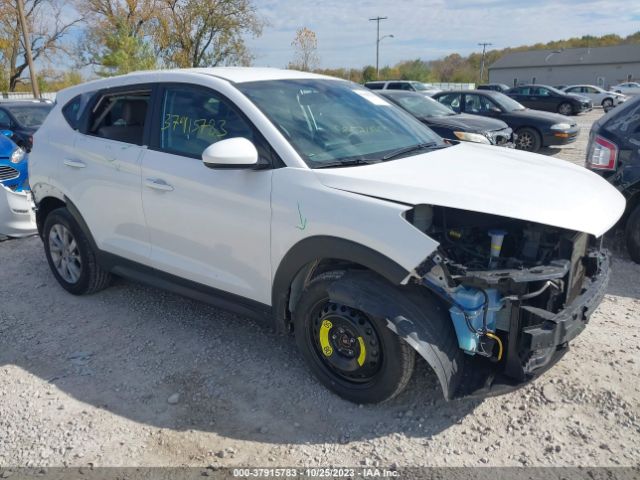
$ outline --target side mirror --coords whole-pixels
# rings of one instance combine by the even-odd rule
[[[0,134],[1,134],[9,138],[12,138],[14,134],[11,130],[0,130]]]
[[[500,108],[496,107],[490,107],[488,111],[490,115],[498,115],[502,113],[502,111]]]
[[[239,137],[222,140],[212,144],[203,151],[202,156],[203,163],[209,168],[218,169],[230,169],[253,168],[258,165],[258,153],[256,148],[250,140]]]

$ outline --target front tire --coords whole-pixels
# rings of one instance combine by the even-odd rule
[[[605,111],[607,111],[613,107],[613,100],[610,98],[605,98],[602,102],[602,106]]]
[[[297,345],[302,355],[314,374],[326,387],[347,400],[357,403],[377,403],[391,399],[404,389],[412,376],[415,360],[415,351],[394,333],[380,320],[364,312],[330,301],[327,292],[329,285],[339,280],[342,273],[334,271],[322,274],[312,280],[303,292],[294,312],[294,328]]]
[[[542,142],[540,134],[535,130],[531,128],[526,127],[517,131],[516,148],[524,151],[533,152],[538,152],[542,146]]]
[[[629,217],[626,224],[625,231],[625,238],[628,252],[633,261],[640,264],[640,205],[637,205]]]
[[[558,113],[563,115],[568,116],[573,114],[573,108],[571,104],[567,102],[562,102],[558,107]]]
[[[45,219],[42,236],[47,260],[54,276],[61,286],[74,295],[78,295],[94,293],[108,287],[111,278],[110,274],[99,266],[96,259],[96,255],[90,243],[80,227],[71,214],[66,208],[58,208],[50,213]]]

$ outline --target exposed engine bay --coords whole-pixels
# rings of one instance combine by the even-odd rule
[[[439,248],[415,272],[415,280],[428,288],[448,304],[460,348],[469,355],[486,357],[495,363],[501,363],[510,376],[522,379],[528,374],[550,362],[555,352],[584,329],[587,307],[577,306],[590,283],[596,277],[605,256],[595,238],[587,234],[510,218],[449,208],[420,205],[407,212],[406,219],[439,243]],[[570,332],[565,335],[554,333],[559,323],[564,321],[563,328],[568,327]]]

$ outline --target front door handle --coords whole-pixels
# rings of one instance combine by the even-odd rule
[[[64,165],[74,168],[84,168],[87,166],[84,162],[77,160],[68,159],[64,159]]]
[[[145,186],[152,189],[164,191],[173,191],[174,187],[171,185],[166,183],[164,180],[160,179],[150,178],[145,179]]]

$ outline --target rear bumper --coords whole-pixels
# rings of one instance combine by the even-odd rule
[[[569,349],[568,343],[579,335],[585,328],[592,314],[604,297],[610,276],[610,253],[602,250],[597,259],[599,265],[597,273],[583,285],[583,292],[575,298],[573,302],[557,314],[552,314],[548,311],[529,308],[527,312],[537,317],[542,322],[535,327],[524,328],[521,333],[521,345],[532,353],[527,359],[507,359],[512,364],[516,361],[520,363],[521,375],[514,376],[506,373],[506,367],[501,368],[487,360],[474,357],[466,357],[463,376],[456,391],[455,397],[470,396],[494,396],[512,391],[540,376],[559,361]]]
[[[0,234],[11,237],[21,237],[35,234],[37,232],[35,218],[34,207],[30,191],[21,191],[17,192],[3,186],[0,190]]]

